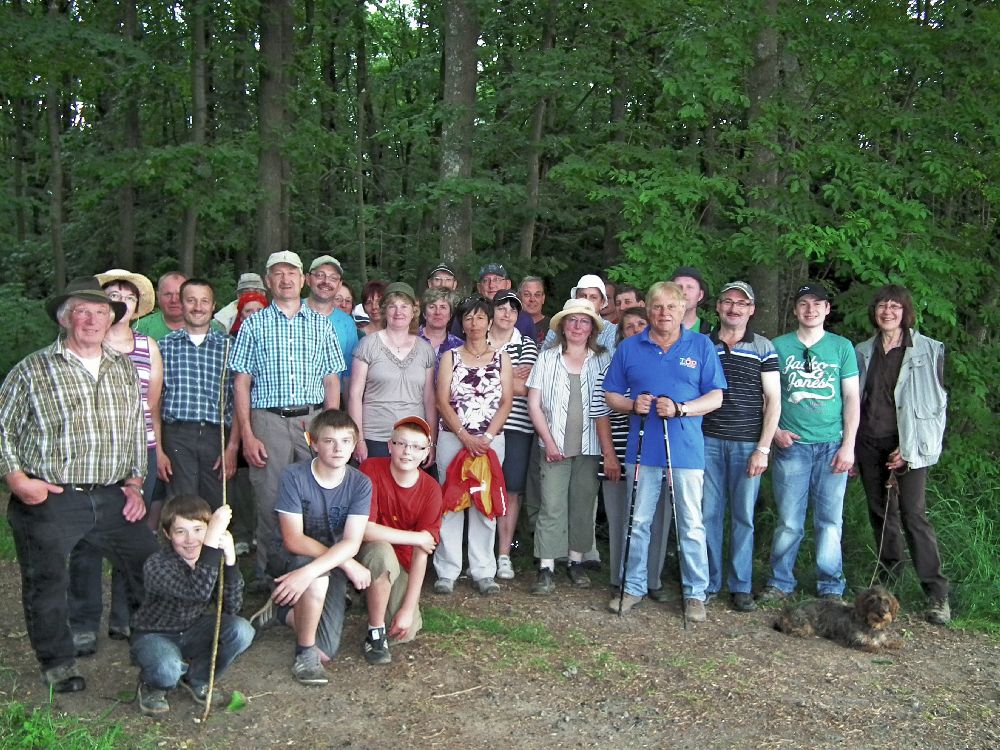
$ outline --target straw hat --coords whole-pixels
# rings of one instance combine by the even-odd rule
[[[133,319],[142,317],[150,313],[155,308],[155,293],[151,281],[145,276],[122,269],[112,269],[95,276],[102,287],[117,281],[127,281],[137,288],[139,292],[139,299]]]
[[[550,320],[550,328],[553,332],[557,330],[560,322],[568,315],[581,314],[589,316],[593,320],[596,330],[599,332],[603,330],[605,323],[603,319],[599,316],[590,300],[584,299],[570,299],[565,302],[563,309],[552,316]]]

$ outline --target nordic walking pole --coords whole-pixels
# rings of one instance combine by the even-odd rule
[[[623,555],[620,582],[620,592],[618,608],[618,616],[622,617],[626,573],[631,541],[635,503],[641,458],[646,421],[648,413],[641,415],[635,465],[634,470],[632,490],[630,494],[630,499],[626,539]],[[639,395],[648,395],[647,391]]]
[[[678,565],[678,576],[680,584],[682,619],[684,629],[687,630],[687,620],[684,597],[684,589],[680,534],[678,526],[678,517],[672,477],[672,466],[670,446],[668,432],[668,419],[663,417],[663,433],[666,463],[665,470],[676,541]],[[661,398],[671,398],[662,394]]]
[[[205,723],[211,710],[214,687],[215,673],[221,627],[221,621],[224,597],[224,571],[225,561],[224,556],[219,562],[218,587],[216,617],[212,650],[209,668],[209,679],[205,705],[201,721]],[[227,335],[225,345],[219,391],[220,443],[220,469],[222,476],[222,504],[227,506],[226,449],[225,416],[226,402],[226,383],[228,372],[228,361],[231,338]]]

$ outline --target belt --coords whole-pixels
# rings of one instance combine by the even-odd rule
[[[266,408],[265,411],[279,416],[283,418],[291,418],[305,416],[309,414],[313,410],[322,408],[322,405],[306,405],[308,406],[286,407],[280,407]]]
[[[124,480],[118,482],[109,484],[91,483],[70,483],[58,485],[64,488],[83,493],[91,493],[98,490],[110,488],[119,488],[123,486]]]

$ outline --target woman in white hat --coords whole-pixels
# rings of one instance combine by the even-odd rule
[[[156,342],[150,337],[132,330],[132,323],[155,308],[155,291],[148,277],[121,269],[113,269],[96,276],[110,300],[126,305],[127,313],[112,325],[105,337],[104,343],[127,356],[133,362],[139,376],[147,437],[148,467],[142,492],[147,506],[146,522],[155,529],[160,509],[149,506],[156,480],[157,452],[159,428],[159,408],[163,379],[162,359]],[[101,592],[102,554],[95,548],[83,542],[71,552],[69,566],[69,612],[76,650],[79,657],[96,651],[96,633],[99,626],[103,606]],[[120,639],[128,638],[130,614],[123,575],[115,569],[112,575],[112,596],[109,623],[109,638]]]
[[[591,414],[591,397],[599,377],[609,364],[611,355],[596,340],[605,323],[589,299],[571,299],[551,318],[550,328],[556,335],[556,345],[541,353],[527,381],[529,412],[545,454],[545,460],[541,467],[541,505],[535,527],[534,552],[540,563],[532,594],[547,595],[553,593],[555,559],[568,556],[568,574],[573,585],[582,588],[589,587],[590,581],[583,567],[583,555],[593,546],[594,512],[599,484],[597,471],[601,449],[596,430],[596,414]]]

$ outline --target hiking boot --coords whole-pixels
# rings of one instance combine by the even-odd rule
[[[780,602],[788,598],[790,594],[774,586],[767,586],[756,595],[756,603],[771,603]]]
[[[268,598],[262,607],[253,614],[249,619],[251,625],[258,633],[284,623],[279,617],[279,607],[275,604],[271,598]]]
[[[691,598],[684,600],[684,611],[686,619],[690,622],[705,622],[707,618],[705,603],[701,600]]]
[[[531,594],[542,596],[550,595],[555,591],[554,574],[553,570],[547,567],[539,568],[536,580],[531,589]]]
[[[616,615],[619,611],[619,604],[621,601],[621,614],[623,615],[628,613],[643,600],[644,597],[632,595],[626,592],[623,597],[616,596],[611,599],[608,604],[608,610]]]
[[[389,648],[388,641],[383,628],[380,632],[380,637],[373,639],[371,630],[368,634],[362,644],[362,652],[368,664],[375,665],[389,664],[391,661],[391,654]]]
[[[88,632],[73,633],[72,637],[74,650],[75,657],[83,657],[95,654],[97,650],[97,637],[95,632],[87,631]]]
[[[671,592],[668,592],[666,588],[661,586],[660,588],[652,589],[647,592],[647,597],[656,602],[665,602],[670,601],[672,597]]]
[[[328,677],[321,662],[319,650],[314,646],[297,655],[293,664],[292,671],[293,675],[300,684],[307,685],[323,685],[328,683]]]
[[[433,585],[433,592],[440,595],[451,595],[454,590],[454,580],[450,579],[438,578]]]
[[[206,705],[208,693],[208,684],[194,684],[190,682],[184,677],[178,683],[180,687],[184,688],[196,704],[202,707]],[[212,708],[228,706],[229,702],[229,697],[215,685],[212,692]]]
[[[497,561],[497,572],[496,577],[503,580],[510,580],[514,578],[515,574],[510,557],[507,555],[499,555]]]
[[[584,566],[584,562],[569,562],[567,569],[568,576],[573,585],[578,588],[590,588],[591,582]]]
[[[71,663],[51,668],[43,672],[43,681],[54,693],[66,693],[83,691],[87,685],[77,669],[75,663]]]
[[[932,600],[924,613],[924,617],[929,623],[937,625],[946,625],[951,621],[951,617],[949,601],[945,598]]]
[[[746,613],[755,611],[757,607],[752,594],[744,592],[731,593],[731,600],[733,608],[737,611]]]
[[[819,599],[823,601],[831,602],[841,604],[845,603],[843,597],[839,594],[830,592],[819,595]]]
[[[487,596],[500,594],[501,588],[492,577],[487,577],[485,578],[477,579],[473,582],[480,595]]]
[[[166,691],[161,689],[151,687],[140,681],[137,690],[138,705],[141,713],[146,716],[157,716],[165,714],[170,710],[169,704],[166,697]]]

